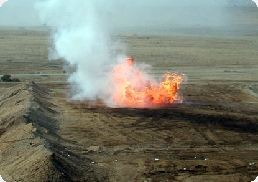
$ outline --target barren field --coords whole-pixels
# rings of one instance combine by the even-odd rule
[[[258,40],[257,33],[250,33],[247,29],[257,30],[257,22],[253,21],[240,26],[247,26],[246,34],[230,36],[205,36],[197,35],[179,36],[122,34],[118,37],[126,43],[129,56],[133,56],[136,62],[143,62],[153,66],[151,73],[159,78],[166,71],[174,72],[179,71],[187,75],[187,81],[180,86],[180,93],[184,99],[183,103],[171,105],[163,108],[153,109],[109,108],[100,103],[92,105],[89,101],[73,102],[68,99],[70,87],[66,81],[72,69],[66,67],[62,60],[48,61],[49,32],[45,29],[25,27],[24,29],[5,27],[0,28],[0,75],[9,74],[14,78],[19,78],[21,83],[0,82],[0,173],[6,181],[111,181],[182,181],[186,182],[207,181],[235,182],[240,181],[253,181],[258,174]],[[245,19],[251,18],[246,15]]]

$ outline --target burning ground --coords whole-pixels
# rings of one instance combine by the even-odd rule
[[[107,89],[111,88],[111,98],[110,103],[106,103],[114,107],[146,108],[163,107],[170,104],[182,102],[182,98],[180,98],[179,93],[179,85],[184,81],[184,75],[180,73],[172,73],[174,74],[168,72],[163,75],[162,80],[158,82],[145,72],[140,70],[134,62],[134,58],[127,57],[120,63],[114,66],[114,68],[111,72],[111,80],[110,84]]]

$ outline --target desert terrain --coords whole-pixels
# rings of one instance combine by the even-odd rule
[[[14,78],[19,78],[22,82],[0,82],[0,174],[7,181],[120,181],[154,181],[181,181],[185,182],[208,181],[232,182],[241,181],[253,181],[258,174],[258,32],[257,10],[245,8],[241,9],[230,10],[238,15],[233,28],[207,29],[195,26],[194,30],[185,28],[184,33],[170,34],[168,29],[165,34],[148,35],[127,32],[118,36],[127,46],[127,54],[134,57],[136,62],[148,64],[152,66],[151,74],[159,78],[167,71],[184,73],[187,77],[186,81],[180,86],[180,93],[183,97],[183,102],[153,109],[147,108],[140,109],[134,108],[109,108],[99,102],[93,104],[87,100],[76,102],[68,98],[71,86],[66,81],[73,69],[69,68],[62,60],[48,61],[48,48],[51,43],[49,36],[51,32],[45,27],[0,27],[0,75],[9,74]]]

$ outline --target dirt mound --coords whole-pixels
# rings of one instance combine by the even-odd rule
[[[58,108],[51,103],[51,99],[48,91],[32,82],[30,82],[6,89],[0,98],[0,137],[0,158],[1,174],[6,181],[70,181],[73,174],[80,177],[79,172],[73,163],[57,153],[60,147],[56,147],[59,137],[55,134],[58,129],[58,123],[55,117],[58,113],[54,110]],[[93,175],[89,179],[96,179]]]
[[[0,98],[0,113],[3,113],[0,118],[0,144],[0,173],[6,181],[92,181],[106,181],[106,175],[105,170],[97,167],[90,167],[89,165],[85,165],[85,161],[90,165],[90,161],[86,158],[70,153],[67,148],[63,146],[64,140],[58,136],[59,124],[57,118],[59,114],[57,111],[58,107],[52,103],[49,91],[39,86],[33,82],[22,84],[6,89]]]

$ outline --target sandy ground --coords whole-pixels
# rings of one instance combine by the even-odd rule
[[[253,181],[258,174],[258,49],[258,42],[257,33],[249,31],[231,34],[215,36],[184,35],[158,35],[154,36],[148,35],[141,36],[136,34],[132,35],[128,34],[119,36],[127,45],[127,54],[133,56],[137,62],[143,62],[153,66],[151,73],[159,78],[165,71],[179,71],[187,74],[187,82],[181,85],[180,93],[184,96],[184,102],[158,109],[107,108],[101,104],[93,105],[87,101],[79,102],[72,102],[67,99],[69,89],[66,80],[72,70],[63,65],[62,60],[47,62],[48,51],[46,46],[50,44],[47,31],[43,29],[27,28],[23,29],[11,28],[0,28],[0,74],[11,74],[13,78],[21,79],[22,83],[0,83],[0,173],[6,181],[158,181],[235,181]],[[257,26],[255,21],[249,30],[254,30]]]

